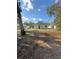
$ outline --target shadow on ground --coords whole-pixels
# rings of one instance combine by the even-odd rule
[[[17,37],[17,44],[18,42],[17,47],[17,59],[61,59],[61,44],[57,42],[61,42],[60,41],[56,42],[58,41],[55,41],[55,37],[51,36],[47,34],[45,36],[44,32],[43,34],[40,34],[35,32],[31,32],[25,36],[21,37]],[[56,39],[58,39],[57,37]],[[32,34],[32,35],[31,36],[31,34]]]

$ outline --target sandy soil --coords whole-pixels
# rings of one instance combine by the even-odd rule
[[[18,35],[17,40],[17,44],[18,42],[17,47],[17,59],[61,59],[61,46],[60,33],[52,32],[54,33],[50,32],[32,32],[28,33],[26,36],[20,37]]]

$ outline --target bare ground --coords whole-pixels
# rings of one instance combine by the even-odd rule
[[[60,33],[52,32],[31,32],[27,33],[27,35],[23,37],[19,37],[18,35],[17,41],[18,45],[17,43],[17,59],[61,59],[61,46]]]

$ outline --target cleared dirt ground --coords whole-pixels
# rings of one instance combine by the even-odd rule
[[[20,37],[19,35],[17,38],[17,44],[18,42],[17,47],[17,59],[61,59],[61,37],[60,39],[61,35],[60,37],[60,32],[29,32],[31,31],[27,32],[26,36]]]

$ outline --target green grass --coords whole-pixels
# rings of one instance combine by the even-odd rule
[[[26,31],[53,31],[53,29],[29,29]]]

